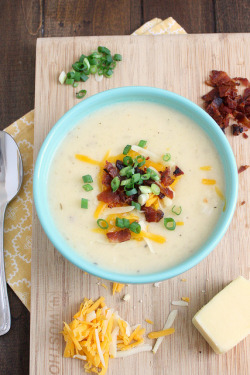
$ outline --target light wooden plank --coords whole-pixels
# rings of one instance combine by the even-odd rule
[[[31,352],[30,373],[38,375],[51,374],[68,374],[81,375],[83,371],[80,361],[62,358],[64,344],[59,332],[62,328],[62,321],[70,321],[85,296],[95,298],[104,294],[108,305],[117,308],[122,316],[132,324],[143,323],[146,317],[155,321],[155,329],[161,329],[171,309],[170,303],[184,295],[190,297],[191,301],[189,308],[179,308],[179,314],[175,325],[176,333],[165,340],[157,354],[147,353],[121,360],[111,360],[108,374],[140,374],[155,375],[170,374],[181,375],[198,374],[209,375],[214,374],[241,375],[249,373],[250,343],[249,337],[226,355],[217,356],[193,326],[191,320],[196,311],[228,283],[240,274],[249,278],[249,227],[250,223],[249,212],[249,171],[239,176],[239,200],[234,218],[226,235],[214,251],[197,266],[180,276],[163,282],[158,289],[151,285],[127,286],[126,289],[132,297],[128,304],[121,301],[122,295],[111,296],[111,284],[106,282],[110,290],[106,290],[98,284],[97,278],[85,274],[67,261],[53,248],[43,231],[34,209],[33,216],[32,289],[31,320]],[[232,76],[250,77],[250,68],[248,63],[250,59],[250,36],[247,34],[198,35],[131,37],[127,36],[59,38],[38,39],[36,63],[35,128],[35,158],[46,135],[56,121],[70,108],[79,101],[75,100],[73,88],[59,85],[57,81],[58,75],[62,70],[70,69],[72,63],[84,52],[88,52],[100,45],[105,45],[115,52],[122,53],[124,60],[117,68],[113,77],[98,83],[93,79],[89,79],[86,85],[88,96],[115,87],[133,85],[148,85],[171,90],[201,104],[200,96],[209,90],[204,83],[211,69],[225,70]],[[228,138],[235,153],[238,165],[249,163],[249,140],[229,135]],[[247,201],[243,207],[238,204],[243,200]],[[181,282],[180,278],[186,278],[188,282]]]

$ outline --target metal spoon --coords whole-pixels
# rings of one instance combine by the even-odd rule
[[[4,218],[6,208],[9,202],[16,196],[20,189],[23,177],[23,169],[21,155],[16,143],[10,135],[4,131],[0,131],[0,336],[3,335],[9,331],[11,324],[10,310],[8,298],[5,274],[4,263],[3,240]]]

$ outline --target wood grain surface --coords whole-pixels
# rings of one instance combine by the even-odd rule
[[[240,274],[249,278],[249,227],[250,223],[249,210],[249,172],[245,172],[239,176],[239,199],[234,217],[229,229],[221,242],[211,254],[197,266],[179,277],[165,281],[157,288],[151,285],[127,285],[126,290],[132,297],[129,303],[121,301],[122,295],[111,296],[111,283],[107,282],[109,291],[98,285],[97,278],[87,275],[64,259],[57,250],[53,248],[40,226],[35,210],[33,214],[32,291],[31,316],[31,345],[30,374],[43,375],[47,374],[80,375],[83,371],[80,361],[63,358],[64,342],[59,333],[63,321],[70,321],[85,296],[95,298],[104,294],[108,305],[117,308],[121,316],[132,324],[141,323],[150,331],[143,319],[148,318],[155,322],[155,329],[161,329],[171,309],[171,301],[188,295],[191,300],[189,307],[178,307],[179,312],[175,326],[177,332],[172,337],[166,338],[156,356],[148,353],[121,360],[111,360],[109,374],[185,375],[193,374],[214,375],[247,375],[250,371],[250,339],[246,339],[226,355],[217,356],[193,326],[191,320],[195,313],[229,282]],[[115,87],[130,85],[148,85],[167,89],[182,95],[200,105],[201,101],[200,97],[209,89],[204,83],[210,69],[223,69],[233,76],[250,76],[249,62],[250,56],[250,34],[221,34],[217,35],[195,35],[144,37],[114,36],[97,37],[55,38],[39,39],[37,43],[36,68],[35,119],[35,158],[46,135],[57,120],[77,102],[73,87],[61,86],[57,83],[58,75],[63,69],[69,70],[72,63],[84,52],[88,53],[99,45],[105,45],[115,52],[122,53],[124,60],[117,68],[113,77],[98,83],[92,78],[84,85],[88,92],[88,96]],[[228,135],[228,139],[232,146],[238,165],[249,164],[249,140]],[[180,278],[186,278],[188,282],[182,282]],[[239,206],[244,199],[247,204]]]

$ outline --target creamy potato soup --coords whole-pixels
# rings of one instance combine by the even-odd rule
[[[173,110],[159,104],[140,102],[126,102],[106,107],[87,117],[71,130],[56,152],[50,171],[48,190],[50,208],[58,229],[70,246],[87,260],[105,269],[127,274],[148,273],[159,271],[175,265],[190,257],[208,238],[215,227],[224,207],[224,176],[222,166],[217,151],[208,137],[192,120]],[[106,203],[96,198],[103,190],[111,192],[113,197],[123,190],[122,203]],[[123,164],[109,173],[108,168],[113,169],[117,160],[123,161],[125,156],[128,164]],[[123,235],[117,237],[125,242],[118,242],[112,233],[122,231]],[[131,209],[131,200],[138,204],[132,211],[123,213],[122,210]],[[128,153],[122,156],[126,145],[132,146]],[[134,189],[137,194],[130,196],[125,193]],[[156,215],[158,222],[146,221],[152,218],[152,211],[154,219]],[[141,144],[141,148],[137,148],[141,140],[147,141]],[[117,205],[123,207],[120,213],[118,207],[114,210]],[[106,185],[100,183],[106,177]],[[115,170],[117,179],[111,175]],[[82,176],[88,176],[84,182]],[[106,159],[111,163],[106,165]],[[134,183],[137,178],[141,180]]]

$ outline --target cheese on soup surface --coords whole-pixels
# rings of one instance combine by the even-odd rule
[[[221,162],[217,152],[208,136],[189,118],[167,107],[152,103],[138,102],[126,102],[106,107],[88,116],[70,131],[56,152],[51,167],[48,186],[49,202],[51,211],[59,232],[73,249],[87,260],[96,264],[105,269],[130,274],[156,272],[173,266],[187,259],[207,240],[216,226],[225,204],[224,195],[224,176]],[[138,203],[131,212],[123,212],[131,209],[131,204]],[[127,147],[123,156],[123,151],[128,144],[133,147]],[[91,175],[83,181],[82,176]],[[102,191],[109,192],[107,197]],[[116,164],[117,159],[123,163]],[[123,231],[116,236],[117,231]]]

